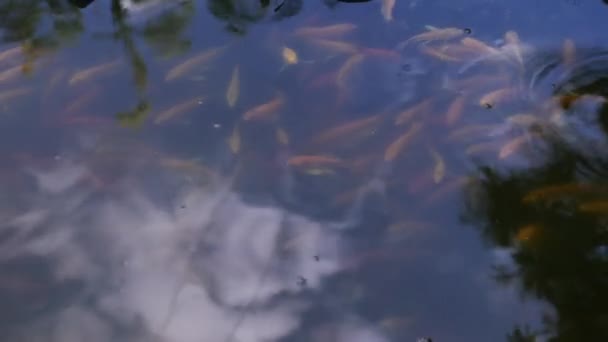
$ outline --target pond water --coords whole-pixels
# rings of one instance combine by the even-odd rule
[[[304,1],[300,0],[93,0],[3,0],[0,4],[0,248],[0,335],[3,341],[85,341],[234,342],[303,341],[328,342],[443,341],[608,341],[608,36],[608,5],[598,0],[453,0]]]

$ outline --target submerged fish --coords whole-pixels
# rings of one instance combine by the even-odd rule
[[[83,82],[102,75],[113,71],[120,66],[122,62],[119,60],[105,63],[98,65],[79,71],[72,75],[68,82],[69,85],[74,85],[78,83]]]
[[[274,99],[270,101],[263,104],[257,106],[247,111],[243,114],[243,118],[245,121],[256,120],[264,120],[274,118],[277,112],[281,110],[285,103],[285,100],[282,94],[277,94]]]
[[[189,73],[204,64],[212,60],[217,57],[226,50],[227,46],[222,46],[209,49],[192,57],[177,65],[170,69],[166,74],[165,81],[172,81],[177,79]]]
[[[159,113],[154,121],[156,124],[160,124],[177,116],[183,114],[192,110],[203,103],[204,97],[199,96],[183,102],[173,106]]]
[[[325,166],[334,166],[339,165],[343,163],[340,159],[334,157],[321,155],[298,155],[292,157],[288,159],[287,164],[294,167],[310,167],[314,166],[318,167]]]
[[[293,34],[295,36],[311,38],[338,38],[342,36],[355,30],[358,27],[354,24],[348,23],[340,23],[331,25],[319,27],[302,27],[295,30]]]
[[[423,100],[416,104],[410,107],[396,116],[394,123],[398,126],[398,125],[402,125],[408,122],[414,118],[414,116],[420,115],[424,115],[425,113],[429,113],[432,109],[432,105],[433,103],[431,98]]]
[[[375,115],[352,121],[346,123],[329,129],[314,137],[311,142],[316,145],[325,144],[337,140],[345,138],[362,133],[368,134],[372,132],[374,127],[383,120],[381,115]]]
[[[402,152],[416,136],[421,130],[423,126],[422,122],[417,122],[412,124],[410,128],[390,144],[386,149],[384,155],[384,161],[394,161]]]
[[[449,27],[447,28],[433,28],[433,29],[416,35],[399,44],[397,48],[404,48],[408,43],[413,42],[420,42],[443,41],[448,40],[460,37],[466,34],[464,29],[458,28]]]
[[[22,67],[20,66],[16,66],[2,71],[0,71],[0,84],[3,83],[12,81],[19,77],[22,73]]]
[[[20,88],[15,88],[13,89],[0,92],[0,103],[11,100],[12,99],[21,96],[26,95],[32,92],[32,88],[28,87],[18,87]]]

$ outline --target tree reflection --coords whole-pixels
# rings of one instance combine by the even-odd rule
[[[503,171],[496,167],[480,166],[478,170],[477,182],[468,189],[465,220],[474,223],[481,231],[485,239],[494,245],[510,249],[513,261],[512,265],[496,265],[496,280],[505,283],[515,283],[521,287],[525,295],[542,299],[553,306],[554,312],[544,317],[544,330],[533,332],[527,329],[516,328],[508,337],[509,341],[532,341],[535,334],[549,334],[551,341],[599,341],[608,339],[608,238],[608,155],[600,149],[596,150],[590,148],[598,144],[585,144],[582,140],[566,141],[562,132],[545,130],[543,134],[548,147],[542,150],[538,157],[546,156],[545,162],[541,166],[520,170]],[[593,80],[581,77],[585,84],[578,84],[568,94],[603,94],[606,88],[591,86],[605,82],[595,70]],[[568,116],[583,115],[576,111],[565,111]],[[601,107],[596,117],[602,118]],[[599,121],[591,125],[602,126]],[[564,96],[558,92],[553,96]]]
[[[277,0],[271,5],[271,0],[208,0],[207,6],[211,14],[223,21],[227,22],[226,29],[231,32],[238,34],[245,34],[249,24],[257,22],[269,16],[274,20],[279,20],[297,15],[301,11],[303,4],[303,0]]]

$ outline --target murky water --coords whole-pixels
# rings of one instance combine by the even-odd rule
[[[0,333],[3,341],[157,341],[161,342],[272,341],[602,341],[608,339],[608,268],[607,41],[603,34],[608,7],[602,1],[432,1],[169,0],[19,1],[0,1],[0,204]]]

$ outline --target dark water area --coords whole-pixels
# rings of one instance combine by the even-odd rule
[[[321,342],[454,341],[608,341],[608,37],[608,5],[601,1],[383,0],[360,1],[246,0],[185,1],[171,0],[0,0],[0,263],[0,341],[33,342],[111,341],[206,342],[310,341]]]

